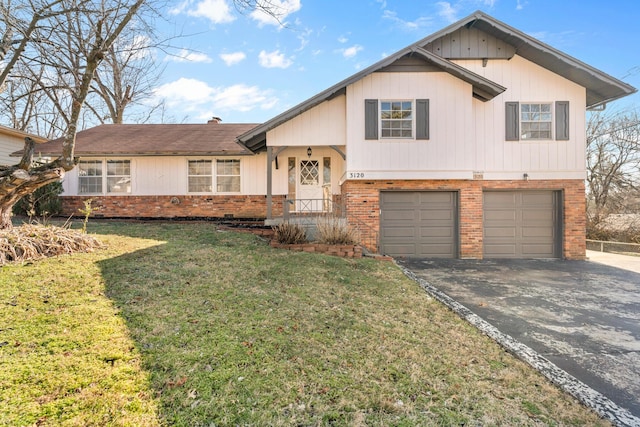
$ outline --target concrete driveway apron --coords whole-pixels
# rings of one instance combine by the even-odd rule
[[[458,302],[505,334],[524,344],[572,376],[609,399],[631,417],[617,425],[635,425],[640,422],[640,273],[589,261],[539,260],[468,260],[446,259],[399,259],[395,260],[420,279]]]

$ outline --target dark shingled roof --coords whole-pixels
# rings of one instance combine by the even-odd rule
[[[129,156],[138,155],[142,156],[199,155],[248,155],[253,154],[240,145],[236,141],[237,136],[242,134],[257,126],[257,124],[230,124],[213,123],[209,124],[106,124],[78,132],[76,138],[75,155],[80,157],[99,156]],[[62,138],[37,145],[36,152],[46,156],[59,156],[62,151]]]

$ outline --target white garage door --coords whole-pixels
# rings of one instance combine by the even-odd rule
[[[484,195],[484,258],[550,258],[559,257],[561,245],[559,226],[559,193],[554,191],[486,191]]]
[[[457,192],[427,192],[413,191],[401,192],[381,192],[381,203],[380,241],[382,253],[397,257],[440,257],[453,258],[457,257]]]

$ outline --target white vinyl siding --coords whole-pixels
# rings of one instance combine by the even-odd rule
[[[213,169],[215,173],[215,164],[217,159],[225,159],[225,157],[209,157],[211,158],[176,156],[143,156],[130,158],[131,174],[131,195],[142,196],[154,195],[163,196],[177,196],[191,194],[188,190],[188,164],[189,160],[209,160],[213,162]],[[239,194],[252,195],[266,195],[266,152],[256,155],[232,158],[240,161],[241,167],[241,174]],[[66,173],[63,181],[64,195],[80,195],[79,175],[80,169],[77,167]],[[83,161],[106,161],[106,158],[83,158]],[[214,190],[199,194],[217,194]],[[105,194],[106,188],[106,183],[102,192],[90,194]],[[280,168],[284,169],[281,162]]]
[[[473,98],[471,85],[444,72],[380,72],[374,73],[347,87],[347,152],[346,179],[353,175],[365,179],[473,179],[476,175],[486,180],[509,179],[522,179],[525,171],[531,179],[585,179],[585,112],[586,92],[584,88],[562,77],[516,55],[509,61],[490,60],[484,67],[481,60],[456,60],[455,62],[471,71],[508,88],[506,92],[487,102]],[[379,137],[374,145],[366,137],[365,112],[367,100],[415,99],[415,117],[418,116],[418,99],[429,100],[429,142],[417,144],[410,140],[387,140]],[[514,136],[515,145],[505,137],[505,104],[514,100],[516,121],[520,125],[519,106],[523,103],[551,103],[552,139],[536,139],[520,140],[520,128]]]

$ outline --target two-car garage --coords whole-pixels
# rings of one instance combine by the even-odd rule
[[[548,190],[510,190],[506,191],[483,191],[482,196],[482,218],[474,218],[483,223],[483,258],[558,258],[561,253],[561,192]],[[382,253],[397,257],[436,257],[455,258],[459,256],[460,238],[459,191],[381,191],[380,196],[380,248]],[[465,220],[474,220],[468,213]]]

